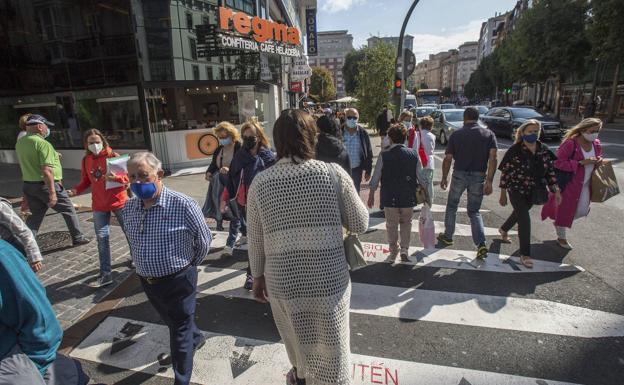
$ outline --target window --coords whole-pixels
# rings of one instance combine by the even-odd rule
[[[193,29],[193,17],[192,13],[186,13],[186,26],[188,30]]]
[[[225,2],[228,7],[237,10],[242,11],[250,15],[255,15],[255,0],[226,0]],[[266,6],[265,8],[265,14],[266,12]]]
[[[197,65],[193,65],[192,68],[193,74],[193,78],[194,80],[198,80],[200,79],[199,66]]]
[[[208,81],[209,80],[214,80],[213,78],[213,74],[212,67],[210,66],[206,66],[206,72]]]
[[[196,39],[193,38],[189,38],[189,40],[190,54],[192,59],[197,60],[197,48]]]

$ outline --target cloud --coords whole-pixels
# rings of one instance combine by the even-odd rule
[[[356,4],[360,4],[365,2],[365,0],[322,0],[321,9],[329,13],[334,13],[347,10]]]
[[[443,35],[425,34],[412,34],[414,37],[414,53],[418,62],[428,58],[429,54],[433,54],[451,49],[456,49],[462,44],[467,41],[478,41],[480,33],[481,25],[484,20],[474,20],[465,25],[446,29],[447,33]]]

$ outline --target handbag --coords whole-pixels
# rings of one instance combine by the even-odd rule
[[[425,152],[422,142],[422,138],[421,131],[419,131],[419,143],[418,154],[422,164],[422,168],[427,167],[428,163],[428,158],[426,153]]]
[[[426,203],[430,203],[427,190],[421,185],[418,183],[416,187],[416,195],[415,193],[416,199],[416,205],[418,205]]]
[[[347,229],[347,234],[343,241],[345,251],[346,261],[351,271],[367,265],[366,261],[364,259],[363,245],[356,234],[350,233]],[[335,170],[332,164],[327,164],[328,171],[333,181],[335,191],[336,191],[342,226],[346,228],[347,221],[344,206],[341,185]]]
[[[244,197],[244,203],[246,203],[246,191],[244,187],[243,172],[242,170],[238,188],[236,194],[233,198],[229,199],[229,204],[230,210],[232,214],[235,218],[241,218],[242,207],[246,205],[240,203],[239,194],[243,193]]]
[[[593,172],[591,178],[591,202],[603,202],[620,193],[619,188],[611,162],[602,161],[604,162],[596,167]]]
[[[561,192],[563,192],[565,188],[570,182],[574,176],[574,172],[565,171],[555,168],[555,172],[557,180],[557,183]],[[571,160],[576,152],[576,148],[577,144],[574,139],[574,148],[568,160]]]

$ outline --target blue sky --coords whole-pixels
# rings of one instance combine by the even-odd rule
[[[457,47],[464,42],[478,40],[481,23],[488,18],[494,16],[496,12],[504,12],[512,9],[517,0],[420,0],[414,11],[405,32],[414,36],[414,52],[419,62],[430,54]],[[398,36],[406,13],[412,3],[412,0],[318,0],[318,14],[317,21],[319,31],[347,29],[354,36],[354,44],[356,48],[366,43],[366,39],[371,36]]]

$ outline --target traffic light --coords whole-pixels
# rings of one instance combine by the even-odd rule
[[[402,79],[398,78],[396,78],[394,82],[394,94],[400,96],[401,94],[402,83]]]

